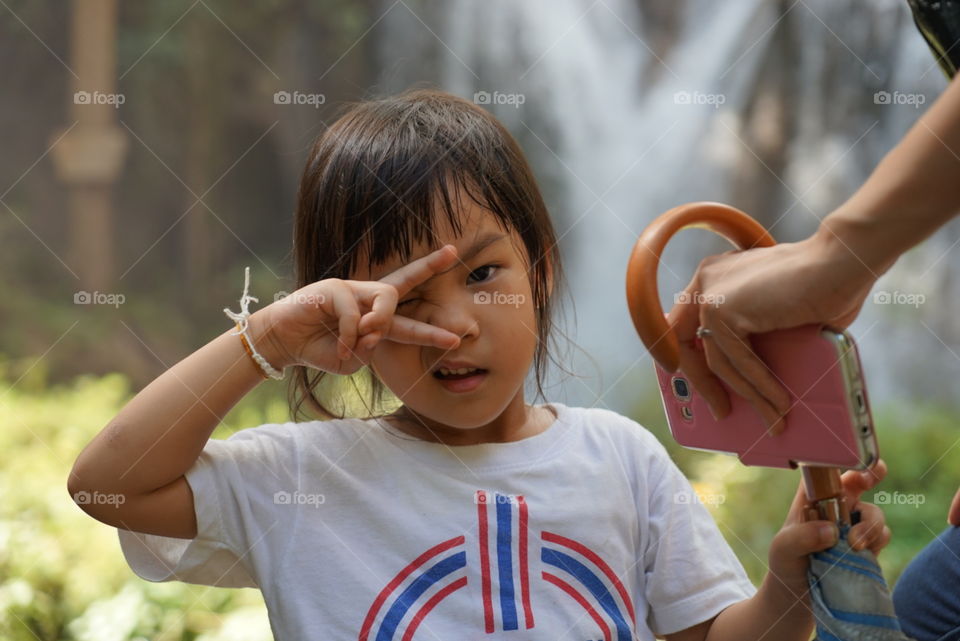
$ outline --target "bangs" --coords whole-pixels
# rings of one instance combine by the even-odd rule
[[[345,248],[342,263],[342,279],[363,265],[371,274],[376,267],[396,256],[404,265],[413,259],[413,248],[423,243],[430,252],[441,247],[438,238],[440,229],[446,223],[457,237],[463,236],[463,199],[468,198],[494,216],[501,229],[508,232],[512,223],[490,185],[477,186],[484,177],[471,174],[455,173],[450,163],[441,161],[410,181],[379,182],[371,171],[372,183],[364,186],[374,188],[369,191],[353,188],[354,195],[369,193],[371,197],[363,199],[356,197],[347,206],[351,212],[342,231],[343,236],[335,241]]]
[[[456,235],[462,236],[461,199],[465,196],[494,215],[503,231],[515,230],[521,233],[535,214],[547,215],[539,194],[531,198],[531,179],[519,148],[502,125],[480,108],[462,99],[427,91],[414,91],[389,100],[361,103],[321,135],[301,183],[301,200],[295,241],[297,258],[302,258],[298,271],[298,287],[325,278],[349,279],[364,258],[368,270],[396,256],[406,264],[417,244],[438,249],[438,225],[444,218]],[[529,259],[543,248],[525,242]]]

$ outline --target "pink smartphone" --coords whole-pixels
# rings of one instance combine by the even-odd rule
[[[745,465],[794,468],[799,464],[865,469],[879,457],[878,448],[859,356],[854,341],[848,333],[814,325],[756,335],[751,338],[753,349],[791,394],[793,406],[786,416],[786,428],[780,435],[770,436],[758,413],[749,402],[724,384],[731,401],[731,414],[719,421],[714,419],[707,404],[680,371],[672,374],[656,366],[661,395],[670,429],[677,442],[689,448],[736,454]]]

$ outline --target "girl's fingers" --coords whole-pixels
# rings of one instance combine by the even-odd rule
[[[385,338],[399,343],[423,345],[447,349],[456,347],[460,340],[457,335],[438,327],[396,314],[396,310],[399,293],[398,289],[379,281],[349,281],[363,304],[370,307],[370,311],[362,315],[356,326],[358,334],[362,337],[377,332],[378,340]]]
[[[378,344],[381,337],[381,332],[373,332],[363,337],[360,342],[360,349],[365,351],[369,351],[373,349]]]
[[[785,560],[801,560],[805,563],[804,557],[815,552],[829,548],[836,544],[839,534],[837,526],[829,521],[818,520],[787,525],[778,532],[771,543],[770,554]]]
[[[891,529],[888,526],[884,525],[881,535],[870,544],[869,548],[875,555],[879,554],[889,543],[892,537]]]
[[[456,257],[456,247],[452,245],[446,245],[431,253],[403,266],[380,279],[379,282],[389,284],[396,288],[400,296],[403,296],[416,286],[426,281],[443,269],[451,265]]]
[[[862,471],[852,470],[845,472],[841,475],[841,479],[844,490],[847,495],[850,502],[856,502],[863,493],[873,488],[881,482],[887,473],[887,468],[886,463],[881,459],[879,459],[872,467]]]
[[[400,343],[430,346],[446,349],[452,349],[459,345],[460,337],[453,333],[432,325],[417,321],[407,317],[395,315],[388,332],[385,336],[389,340]]]
[[[338,347],[338,358],[342,361],[349,360],[356,345],[360,315],[358,304],[350,287],[344,286],[333,287],[332,300],[334,311],[338,319],[338,330],[339,334]]]
[[[349,281],[359,300],[369,311],[363,315],[358,326],[358,330],[361,335],[367,334],[374,330],[386,330],[396,310],[398,299],[398,291],[395,287],[384,284],[378,281]]]
[[[873,549],[882,539],[886,527],[884,516],[881,509],[875,505],[867,503],[859,503],[856,508],[861,511],[861,521],[852,527],[848,533],[848,541],[852,548],[856,550],[867,548]]]

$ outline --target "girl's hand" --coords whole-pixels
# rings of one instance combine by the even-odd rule
[[[769,587],[792,601],[807,593],[808,587],[806,574],[809,566],[808,555],[829,548],[836,543],[838,534],[836,526],[825,520],[807,520],[806,507],[807,501],[802,482],[796,494],[783,527],[774,538],[769,551],[770,570],[765,581]],[[877,554],[890,542],[891,531],[885,524],[884,513],[875,505],[860,501],[860,495],[876,486],[887,474],[887,466],[881,458],[871,469],[863,471],[847,471],[841,477],[847,504],[851,511],[860,510],[862,520],[850,529],[847,540],[855,550],[867,548]]]
[[[265,314],[256,331],[264,332],[263,342],[270,347],[263,355],[278,369],[292,365],[304,365],[337,374],[351,374],[369,362],[374,348],[381,339],[453,350],[461,341],[457,335],[437,327],[395,314],[398,300],[412,289],[453,264],[456,259],[456,247],[448,245],[404,266],[376,281],[362,281],[327,279],[310,284],[257,312]]]

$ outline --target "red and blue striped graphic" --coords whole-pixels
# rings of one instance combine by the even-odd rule
[[[479,554],[481,573],[481,585],[485,631],[492,634],[496,629],[509,630],[519,630],[521,615],[526,629],[535,627],[530,597],[528,551],[528,506],[522,495],[514,496],[477,490],[475,497],[477,508]],[[497,596],[493,598],[494,590]]]
[[[544,531],[541,535],[542,540],[541,559],[544,564],[556,568],[560,572],[543,570],[542,579],[558,588],[582,607],[604,633],[604,641],[613,641],[612,631],[616,632],[616,641],[630,641],[635,624],[633,604],[625,587],[610,566],[596,553],[581,543],[556,534]],[[623,615],[625,610],[629,618],[629,623]]]
[[[458,536],[429,549],[399,572],[378,595],[365,618],[359,637],[360,641],[367,641],[375,625],[377,630],[374,641],[391,641],[399,637],[403,641],[410,641],[419,626],[434,607],[445,598],[466,585],[465,569],[466,565],[465,536]],[[402,636],[398,636],[402,629]]]
[[[528,506],[523,496],[476,490],[475,495],[477,526],[477,556],[469,565],[479,561],[480,581],[480,602],[476,605],[482,612],[484,631],[488,634],[534,628],[535,620],[531,601]],[[465,536],[460,535],[430,548],[401,570],[377,595],[362,624],[358,641],[412,641],[419,627],[438,604],[467,585],[467,558],[469,550]],[[594,622],[606,641],[631,641],[636,625],[633,605],[626,587],[614,571],[597,553],[582,543],[555,533],[542,531],[539,538],[542,590],[557,590],[577,604]],[[558,603],[557,595],[550,595],[549,601]]]

